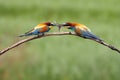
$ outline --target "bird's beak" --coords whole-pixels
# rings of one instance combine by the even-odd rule
[[[61,28],[64,27],[68,29],[70,29],[70,25],[68,23],[65,23],[61,24],[56,25],[59,27],[59,32]]]
[[[68,26],[68,24],[67,23],[63,23],[63,24],[60,25],[62,26]]]
[[[68,29],[71,27],[67,24],[63,24],[62,26]]]
[[[51,26],[56,26],[56,23],[51,23]]]
[[[56,23],[51,23],[49,27],[50,29],[54,27],[52,26],[56,26]]]
[[[65,23],[61,24],[61,26],[69,26],[69,24],[68,23]]]
[[[71,26],[67,23],[63,23],[62,25],[61,23],[61,26],[66,27],[68,30],[70,27]]]

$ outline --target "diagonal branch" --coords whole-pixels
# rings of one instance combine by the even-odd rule
[[[111,49],[118,52],[119,54],[120,52],[120,50],[113,46],[103,41],[101,41],[93,40],[95,41],[105,46],[106,46]]]
[[[1,55],[10,50],[26,42],[36,39],[49,36],[54,36],[67,35],[72,35],[80,37],[81,36],[79,36],[76,34],[72,32],[55,32],[57,33],[53,32],[55,33],[47,33],[43,35],[36,36],[30,37],[26,39],[20,41],[4,49],[0,51],[0,55]],[[106,46],[111,49],[118,52],[119,54],[120,52],[120,50],[111,45],[108,44],[102,41],[103,42],[101,42],[94,40],[97,42],[105,46]]]

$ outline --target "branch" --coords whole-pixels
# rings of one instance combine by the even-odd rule
[[[77,35],[75,33],[65,32],[61,32],[57,33],[47,33],[43,35],[35,36],[22,40],[4,49],[0,51],[0,55],[1,55],[10,50],[26,42],[36,39],[49,36],[53,36],[64,35]]]
[[[47,33],[43,35],[35,36],[22,40],[4,49],[0,51],[0,55],[1,55],[10,50],[26,42],[36,39],[49,36],[54,36],[67,35],[72,35],[80,37],[80,36],[77,35],[77,34],[70,32],[59,32],[57,33]],[[101,42],[94,40],[95,41],[105,46],[106,46],[111,49],[118,52],[119,54],[120,52],[120,50],[116,48],[115,47],[108,44],[102,41],[103,42]]]
[[[111,49],[118,52],[119,54],[120,52],[120,50],[113,46],[103,41],[101,41],[93,40],[95,41],[105,46],[106,46]]]

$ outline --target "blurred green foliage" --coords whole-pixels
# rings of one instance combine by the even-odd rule
[[[0,80],[120,80],[120,55],[113,51],[95,42],[71,36],[59,36],[55,37],[49,37],[32,41],[24,44],[8,52],[0,57]],[[78,22],[84,24],[89,27],[92,31],[94,33],[103,39],[107,42],[116,46],[120,48],[120,43],[119,38],[120,40],[119,32],[120,34],[119,28],[120,22],[120,0],[0,0],[0,50],[22,39],[17,37],[18,35],[22,34],[32,28],[38,24],[42,22],[50,21],[52,22],[56,21],[60,23],[68,21]],[[58,31],[55,29],[51,31]]]

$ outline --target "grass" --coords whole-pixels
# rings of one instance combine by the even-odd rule
[[[24,44],[8,52],[0,57],[0,80],[56,80],[119,80],[120,78],[119,76],[120,72],[119,68],[120,66],[119,64],[120,58],[119,54],[109,49],[108,48],[89,40],[82,39],[77,37],[69,36],[59,36],[57,37],[49,37],[32,41]],[[79,22],[84,24],[88,26],[92,31],[94,33],[103,39],[107,42],[114,45],[119,48],[120,47],[119,42],[119,29],[120,11],[119,9],[120,5],[120,1],[118,0],[62,0],[34,0],[28,1],[20,0],[18,1],[14,0],[8,1],[10,0],[1,0],[0,3],[0,49],[2,49],[22,39],[17,37],[17,36],[25,32],[35,26],[39,23],[47,21],[56,21],[62,23],[62,22],[71,21]],[[55,29],[51,31],[58,31]],[[62,30],[65,31],[65,29]]]

